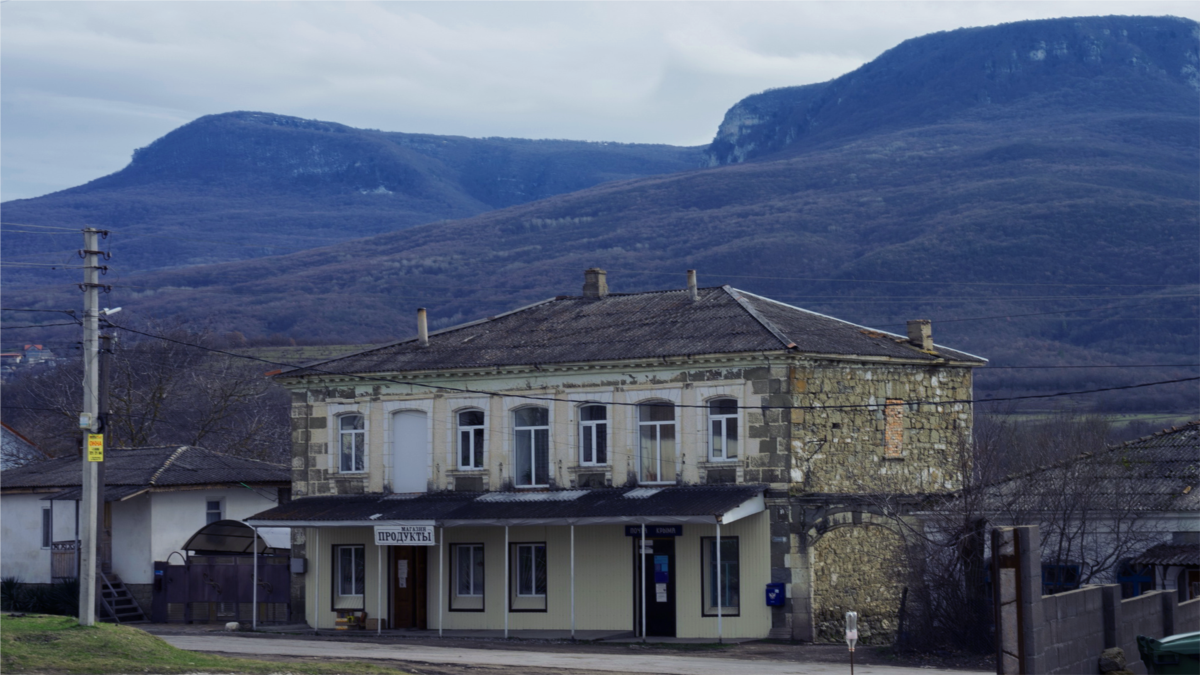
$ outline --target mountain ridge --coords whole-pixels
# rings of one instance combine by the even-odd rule
[[[876,329],[901,330],[906,319],[931,318],[938,343],[991,359],[977,381],[980,396],[1002,397],[1034,391],[1098,388],[1130,381],[1113,379],[1124,370],[1021,370],[1036,363],[1076,366],[1192,363],[1199,347],[1200,245],[1194,234],[1200,229],[1200,96],[1192,86],[1117,66],[1093,79],[1061,78],[1060,88],[964,111],[934,123],[911,117],[900,127],[879,126],[790,144],[731,164],[601,184],[452,221],[429,223],[284,255],[147,273],[110,273],[119,304],[148,316],[206,315],[217,325],[249,335],[291,336],[298,339],[384,341],[413,333],[412,309],[428,306],[434,329],[493,314],[577,289],[583,268],[606,267],[613,292],[681,287],[684,269],[699,269],[703,286],[721,283]],[[1134,392],[1142,410],[1196,409],[1197,391],[1181,386]],[[1191,371],[1167,366],[1134,371],[1142,381],[1176,379]],[[41,292],[34,301],[57,307],[64,296]],[[1146,93],[1172,102],[1147,109]],[[1125,399],[1110,398],[1102,405],[1127,406]],[[1089,104],[1106,91],[1105,105]]]
[[[824,83],[769,90],[741,100],[728,111],[706,156],[710,166],[741,162],[798,144],[817,144],[836,133],[841,140],[854,135],[951,120],[958,115],[984,112],[988,106],[1030,101],[1052,109],[1083,104],[1101,109],[1109,102],[1106,96],[1093,96],[1084,85],[1101,78],[1114,78],[1114,68],[1128,71],[1146,79],[1142,111],[1162,110],[1164,105],[1183,113],[1186,104],[1168,91],[1181,86],[1200,92],[1200,57],[1194,44],[1200,37],[1200,25],[1178,17],[1081,17],[1021,22],[940,32],[908,39],[854,71]],[[1069,103],[1047,95],[1062,90],[1064,77],[1078,81]],[[1124,111],[1140,103],[1136,97],[1121,102]],[[863,111],[874,113],[866,126],[860,121]],[[896,96],[897,85],[905,87],[906,96]],[[931,82],[938,84],[934,90],[925,86]]]

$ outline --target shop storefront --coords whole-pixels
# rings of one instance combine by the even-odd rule
[[[496,631],[499,636],[529,630],[611,631],[655,637],[731,638],[767,636],[772,624],[764,593],[770,579],[770,534],[761,485],[576,490],[305,498],[249,518],[250,525],[305,528],[308,557],[305,569],[307,623],[321,629],[335,629],[350,616],[378,630],[409,629]]]

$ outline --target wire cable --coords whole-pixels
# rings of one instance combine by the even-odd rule
[[[564,402],[578,404],[587,402],[549,396],[527,395],[472,389],[405,381],[382,377],[367,376],[329,371],[311,366],[299,366],[203,346],[122,326],[108,322],[111,327],[129,332],[202,350],[255,361],[282,368],[289,368],[312,373],[333,375],[369,382],[379,382],[485,396],[507,398],[515,398],[545,402]],[[1166,385],[1200,380],[1200,376],[1111,387],[1055,393],[980,399],[953,399],[933,401],[907,401],[899,403],[853,404],[830,406],[780,406],[776,405],[736,406],[740,409],[755,410],[823,410],[846,409],[873,409],[890,406],[903,406],[990,403],[1072,396]],[[638,406],[642,403],[608,401],[606,405]],[[677,404],[678,408],[707,408],[707,404]]]

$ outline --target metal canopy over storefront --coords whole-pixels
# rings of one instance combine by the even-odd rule
[[[676,486],[572,490],[465,493],[448,492],[412,495],[321,496],[298,499],[247,519],[246,523],[255,527],[312,527],[317,528],[401,525],[414,521],[432,522],[441,527],[480,526],[552,526],[630,524],[727,524],[764,510],[764,485],[738,485],[734,486]]]

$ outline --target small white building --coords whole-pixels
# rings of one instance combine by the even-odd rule
[[[229,456],[191,445],[106,450],[103,523],[98,542],[98,557],[102,571],[114,573],[145,608],[150,597],[155,561],[165,561],[204,525],[221,520],[239,520],[290,500],[290,473],[286,466]],[[4,517],[0,521],[0,577],[17,577],[27,583],[47,583],[76,576],[82,468],[79,457],[43,461],[4,471],[0,494]]]

